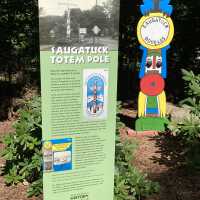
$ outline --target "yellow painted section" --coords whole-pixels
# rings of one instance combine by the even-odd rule
[[[145,116],[146,106],[147,97],[144,93],[140,92],[139,94],[138,101],[138,117],[144,117]]]
[[[71,143],[63,143],[61,144],[54,144],[52,149],[54,150],[52,151],[63,151],[67,149],[71,146]]]
[[[140,44],[149,49],[161,49],[169,45],[173,38],[174,34],[174,25],[172,19],[168,16],[167,16],[160,12],[153,12],[146,16],[143,16],[140,20],[137,27],[137,36]],[[144,39],[145,38],[142,38],[141,30],[144,25],[145,21],[153,17],[158,17],[163,18],[168,22],[170,30],[167,38],[162,44],[152,45],[146,43]]]
[[[145,117],[146,109],[146,105],[147,97],[144,93],[140,92],[139,94],[138,101],[138,117]],[[166,115],[166,95],[164,90],[159,96],[158,94],[158,106],[159,106],[158,108],[160,112],[160,117],[165,117]]]
[[[158,97],[158,103],[160,112],[160,116],[163,117],[167,116],[166,115],[166,95],[164,90]]]

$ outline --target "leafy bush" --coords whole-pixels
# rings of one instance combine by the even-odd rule
[[[116,145],[115,166],[115,190],[114,188],[115,196],[115,200],[138,200],[142,198],[142,197],[146,197],[150,195],[159,191],[159,185],[156,183],[152,182],[148,180],[146,175],[144,175],[137,169],[133,166],[133,158],[134,152],[137,148],[137,146],[138,146],[136,141],[131,139],[126,139],[122,142],[121,138],[120,137],[120,129],[124,127],[125,125],[121,122],[119,117],[117,115],[116,141]],[[120,103],[118,103],[118,113],[120,109],[121,108]]]
[[[28,196],[39,195],[42,191],[42,172],[41,168],[42,158],[42,154],[41,150],[42,146],[41,141],[42,141],[41,120],[41,102],[39,97],[37,97],[32,100],[26,103],[24,107],[18,111],[19,113],[19,118],[14,125],[15,132],[7,135],[4,139],[4,143],[6,146],[2,153],[4,158],[6,161],[6,165],[4,171],[5,181],[8,185],[15,184],[26,181],[30,183],[30,186],[28,190]]]
[[[19,118],[14,126],[15,132],[8,135],[4,138],[4,142],[6,146],[5,150],[3,152],[3,156],[6,161],[5,171],[4,169],[5,180],[8,185],[26,181],[30,183],[30,186],[28,190],[28,196],[39,196],[42,192],[42,169],[41,165],[42,161],[42,155],[41,148],[42,150],[41,112],[41,105],[40,98],[38,97],[27,103],[23,108],[19,110]],[[141,174],[136,168],[132,166],[133,154],[137,147],[137,143],[132,140],[125,140],[122,144],[120,137],[120,128],[124,127],[124,124],[121,122],[119,117],[117,117],[116,140],[116,152],[115,179],[115,200],[132,200],[139,199],[146,196],[158,191],[158,184],[147,180],[145,175]],[[120,109],[120,103],[117,108]]]
[[[180,138],[185,147],[186,148],[182,151],[185,152],[186,162],[190,168],[195,169],[193,168],[200,169],[200,74],[196,75],[191,71],[182,70],[183,75],[183,79],[184,79],[186,83],[186,87],[185,88],[188,95],[188,96],[189,97],[182,101],[181,100],[181,104],[186,106],[189,107],[191,116],[187,118],[181,122],[171,122],[169,126],[169,128],[176,136]]]
[[[183,78],[186,82],[186,91],[189,96],[188,98],[183,101],[182,100],[182,104],[185,104],[189,106],[191,110],[191,113],[199,118],[200,118],[200,74],[196,75],[191,71],[187,71],[183,69],[182,71],[183,75]]]

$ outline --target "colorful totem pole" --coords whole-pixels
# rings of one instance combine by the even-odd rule
[[[140,45],[141,44],[140,48],[143,53],[140,69],[139,75],[140,81],[140,91],[138,99],[138,116],[139,118],[136,122],[136,130],[139,131],[165,131],[165,126],[168,121],[166,118],[166,95],[164,90],[165,88],[165,80],[167,76],[167,51],[170,47],[169,45],[172,40],[174,33],[174,28],[173,23],[170,17],[173,9],[171,5],[169,5],[170,0],[143,0],[144,4],[139,7],[143,15],[138,24],[137,30],[137,34]]]

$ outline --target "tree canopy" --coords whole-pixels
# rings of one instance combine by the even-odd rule
[[[183,98],[184,85],[183,83],[181,69],[193,70],[195,74],[200,73],[199,65],[200,67],[200,42],[199,38],[200,32],[200,23],[199,25],[200,17],[199,11],[200,9],[200,2],[193,0],[190,1],[186,0],[172,0],[171,3],[174,7],[172,18],[175,28],[175,33],[174,38],[171,44],[171,48],[168,52],[168,76],[166,86],[167,94],[169,100],[176,102],[182,98]],[[132,1],[125,0],[121,1],[120,24],[120,47],[119,78],[119,99],[128,99],[136,97],[138,93],[137,87],[138,85],[138,67],[140,61],[141,53],[139,49],[139,44],[137,40],[136,31],[137,24],[139,20],[142,15],[139,8],[140,4],[142,4],[142,0],[138,0]],[[124,90],[125,87],[128,90]]]
[[[35,76],[32,76],[32,73],[39,72],[39,40],[38,9],[38,4],[37,0],[2,0],[0,4],[0,21],[1,25],[0,34],[0,55],[1,73],[9,75],[21,71],[26,82],[31,82],[33,78],[39,82],[39,73]],[[174,7],[174,11],[172,17],[175,27],[175,35],[171,44],[171,48],[168,52],[168,67],[167,90],[169,100],[176,101],[182,97],[183,89],[183,83],[181,77],[181,69],[183,68],[194,71],[194,73],[199,73],[200,55],[200,42],[199,38],[200,32],[200,17],[199,13],[200,7],[200,2],[193,0],[172,0],[171,3]],[[119,99],[125,99],[136,98],[137,94],[138,78],[138,72],[141,53],[139,49],[139,44],[137,40],[136,31],[137,24],[141,16],[139,6],[142,2],[142,0],[137,0],[133,1],[123,0],[120,6],[120,40],[119,75]],[[78,21],[82,20],[82,24],[89,27],[95,24],[95,20],[107,21],[101,25],[104,27],[109,27],[112,25],[117,30],[117,16],[119,0],[116,0],[104,5],[104,11],[99,7],[89,11],[74,10],[72,14],[76,16],[74,19],[74,23],[78,23]],[[92,13],[98,11],[95,18],[89,23],[87,19]],[[113,16],[111,21],[109,21],[109,15]],[[50,31],[50,27],[46,27],[46,31]],[[52,18],[52,24],[55,24],[54,20]],[[60,19],[62,25],[63,19]],[[75,30],[77,26],[72,27]],[[176,80],[176,84],[174,84],[174,80]]]

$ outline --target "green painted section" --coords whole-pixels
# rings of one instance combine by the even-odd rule
[[[147,101],[147,106],[145,107],[150,108],[157,108],[158,106],[157,100],[157,96],[148,96]]]
[[[169,120],[165,118],[161,118],[147,117],[141,117],[143,118],[139,118],[136,122],[136,131],[158,131],[162,132],[165,131],[166,127],[166,126],[169,122]]]

